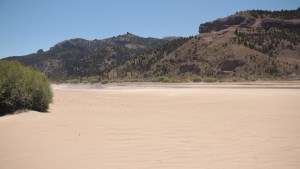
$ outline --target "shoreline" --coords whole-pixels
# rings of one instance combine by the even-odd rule
[[[74,84],[65,83],[57,84],[51,84],[52,88],[56,90],[96,90],[119,89],[132,89],[155,88],[191,88],[195,89],[200,88],[198,89],[205,88],[229,88],[250,89],[254,88],[259,89],[300,89],[300,81],[258,81],[256,82],[214,82],[210,83],[206,82],[201,82],[179,83],[172,83],[150,82],[129,82],[115,83],[103,84],[99,83],[89,84],[82,83]]]

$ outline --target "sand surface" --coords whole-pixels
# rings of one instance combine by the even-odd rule
[[[48,113],[28,112],[20,114],[0,117],[0,169],[300,169],[300,83],[280,83],[274,84],[268,83],[252,84],[174,84],[170,85],[141,83],[137,85],[133,84],[119,84],[103,86],[99,85],[53,85],[54,91],[54,101]]]

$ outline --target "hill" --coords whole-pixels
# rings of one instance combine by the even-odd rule
[[[64,41],[57,44],[52,47],[47,51],[40,50],[35,53],[24,56],[21,56],[5,58],[7,60],[16,60],[25,65],[44,72],[52,80],[57,80],[68,79],[76,77],[84,77],[94,75],[102,75],[108,72],[113,68],[121,64],[135,56],[143,53],[151,48],[169,42],[167,40],[152,38],[144,38],[128,33],[123,35],[101,40],[96,39],[91,41],[78,38]]]
[[[265,79],[269,80],[276,79],[288,79],[299,78],[300,52],[300,7],[296,10],[284,11],[266,11],[256,10],[240,12],[225,18],[206,23],[200,25],[198,36],[175,40],[156,48],[129,61],[111,71],[109,78],[131,78],[135,79],[154,77],[161,77],[175,81],[199,81],[200,78],[207,79],[207,77],[222,80],[248,80]]]

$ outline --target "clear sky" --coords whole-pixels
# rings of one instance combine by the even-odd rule
[[[264,9],[268,10],[295,9],[300,7],[300,0],[0,0],[0,58],[9,56],[22,55],[33,53],[40,49],[47,50],[55,44],[63,40],[74,38],[82,38],[90,40],[107,38],[129,32],[144,37],[154,37],[161,38],[167,36],[182,36],[197,35],[199,24],[227,16],[239,11],[250,9]]]

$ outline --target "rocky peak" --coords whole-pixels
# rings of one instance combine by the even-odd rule
[[[135,40],[140,38],[140,37],[129,32],[125,33],[127,34],[120,35],[114,38],[114,40],[123,41],[130,41]]]
[[[126,36],[131,37],[135,37],[137,36],[129,32],[128,33],[127,31]]]

